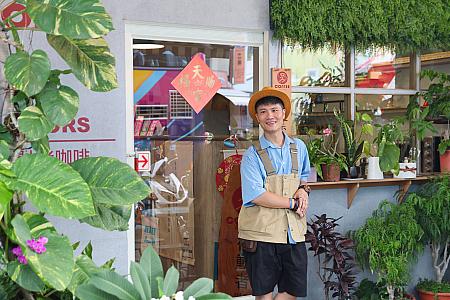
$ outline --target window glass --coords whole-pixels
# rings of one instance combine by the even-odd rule
[[[442,72],[450,75],[450,51],[440,51],[438,52],[433,52],[425,53],[420,56],[421,62],[421,70],[432,70],[438,72]],[[423,89],[428,89],[431,82],[428,78],[422,78],[420,81],[420,87],[423,91]]]
[[[258,61],[253,59],[257,55],[258,48],[236,45],[219,45],[165,42],[161,41],[135,41],[135,43],[151,43],[160,47],[156,49],[134,49],[134,143],[135,151],[146,151],[150,153],[149,170],[139,172],[151,188],[152,193],[137,205],[135,212],[135,249],[137,262],[147,247],[153,247],[160,257],[165,271],[173,264],[180,272],[180,282],[178,290],[183,290],[198,277],[213,277],[215,269],[223,270],[225,261],[237,261],[231,268],[237,272],[227,281],[236,283],[228,288],[218,284],[217,290],[236,296],[251,294],[239,251],[217,250],[227,257],[222,260],[214,260],[214,247],[221,249],[220,230],[223,210],[216,187],[215,169],[226,155],[236,154],[236,150],[224,150],[224,140],[235,133],[241,141],[239,145],[242,150],[250,145],[244,140],[258,137],[258,129],[248,114],[248,103],[258,76],[253,76],[253,70],[259,70]],[[195,112],[188,101],[170,84],[197,53],[220,80],[221,88],[199,113]],[[137,157],[135,165],[142,167],[144,159]],[[217,280],[227,282],[219,273]],[[237,212],[233,206],[230,212]],[[235,221],[232,217],[232,227]]]
[[[320,133],[324,129],[337,123],[334,116],[334,109],[345,113],[349,97],[348,95],[340,94],[325,94],[303,93],[292,93],[292,110],[293,115],[292,120],[293,124],[292,128],[295,128],[297,135],[314,134]]]
[[[355,52],[355,86],[358,88],[374,88],[397,89],[410,89],[410,59],[409,54],[402,55],[398,55],[390,51],[382,49],[377,49],[364,52]]]
[[[350,86],[346,83],[345,72],[345,55],[343,50],[337,50],[334,54],[331,50],[325,49],[319,50],[314,52],[297,47],[285,46],[283,49],[283,67],[292,69],[292,86],[331,86],[335,87],[344,86]]]

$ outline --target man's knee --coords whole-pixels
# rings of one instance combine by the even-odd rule
[[[282,293],[278,293],[275,298],[275,300],[295,300],[296,298],[295,296],[288,294],[290,293],[284,292]]]
[[[273,299],[272,294],[272,292],[268,293],[264,295],[260,296],[255,296],[255,300],[271,300]]]

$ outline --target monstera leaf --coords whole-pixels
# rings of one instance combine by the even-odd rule
[[[132,168],[116,159],[104,157],[91,157],[78,160],[72,163],[72,167],[81,175],[88,184],[92,192],[92,196],[96,204],[100,203],[117,206],[118,205],[130,205],[142,200],[149,195],[149,188]]]
[[[30,55],[23,50],[11,55],[6,59],[5,66],[5,75],[7,80],[16,88],[24,92],[28,96],[32,96],[40,92],[44,87],[50,74],[50,63],[46,53],[41,50],[36,50]]]
[[[59,88],[55,87],[50,87],[46,88],[36,96],[41,105],[44,113],[51,122],[59,126],[63,126],[69,123],[76,115],[78,111],[79,105],[79,98],[77,92],[71,88],[67,86],[60,86]]]
[[[29,199],[40,211],[54,215],[69,218],[82,218],[95,214],[91,194],[88,186],[79,173],[57,159],[43,154],[32,154],[30,155],[25,155],[17,160],[12,167],[12,171],[16,174],[17,178],[10,178],[4,177],[3,179],[9,188],[25,192]]]
[[[109,91],[117,87],[117,80],[115,70],[115,60],[109,49],[108,45],[103,38],[84,40],[77,40],[68,38],[63,36],[47,35],[47,39],[49,43],[60,55],[72,69],[74,75],[88,88],[93,91],[104,92]]]
[[[116,230],[123,231],[127,231],[129,226],[128,222],[130,218],[131,214],[131,205],[118,206],[114,206],[102,204],[95,204],[96,215],[81,219],[80,221],[88,224],[92,226],[110,231]]]
[[[18,123],[20,132],[24,133],[29,141],[36,141],[44,137],[51,132],[55,125],[51,123],[38,107],[34,106],[29,106],[24,110],[18,119]]]
[[[75,39],[80,39],[97,38],[107,34],[113,29],[112,21],[110,16],[106,12],[100,1],[96,0],[26,0],[27,12],[37,26],[45,32],[56,35],[61,35]]]

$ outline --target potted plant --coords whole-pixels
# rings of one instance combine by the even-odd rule
[[[409,203],[399,204],[394,204],[387,201],[382,201],[378,208],[362,227],[351,234],[355,243],[355,247],[356,257],[361,267],[369,269],[377,275],[379,282],[384,281],[390,300],[395,299],[395,293],[408,282],[409,276],[409,264],[416,256],[417,251],[423,250],[423,245],[420,240],[424,232],[416,221],[416,212],[413,206]]]
[[[321,178],[323,178],[321,166],[321,161],[319,153],[319,150],[322,146],[322,139],[318,138],[319,139],[311,139],[311,135],[308,135],[308,140],[306,143],[310,164],[310,175],[308,179],[308,182],[316,182],[317,180],[317,175]]]
[[[364,113],[365,114],[356,113],[355,117],[355,121],[350,120],[346,120],[343,115],[339,113],[335,110],[334,114],[340,125],[343,134],[345,146],[345,151],[344,155],[347,172],[347,178],[358,178],[362,177],[361,168],[357,164],[363,153],[364,148],[367,148],[368,142],[366,141],[361,141],[361,135],[373,135],[373,128],[371,124],[372,118],[368,114]],[[356,124],[360,122],[361,124],[361,129],[358,137],[356,137]]]
[[[308,223],[308,229],[305,237],[310,246],[309,250],[314,252],[314,255],[317,259],[319,268],[317,273],[324,286],[325,299],[336,298],[340,300],[345,300],[350,298],[355,287],[355,279],[354,260],[352,253],[354,245],[352,240],[347,237],[343,236],[335,230],[338,225],[337,221],[340,219],[330,218],[323,214],[320,216],[315,215],[315,219]]]
[[[337,149],[339,138],[335,138],[335,135],[330,126],[322,130],[322,136],[320,139],[321,143],[321,147],[317,149],[317,162],[320,163],[322,175],[324,181],[340,181],[340,171],[343,170],[349,171],[345,162],[345,156],[339,153],[338,153]]]
[[[449,284],[442,283],[442,279],[450,263],[450,223],[448,220],[450,213],[450,175],[437,177],[424,184],[414,193],[410,193],[407,197],[406,201],[411,203],[414,207],[416,211],[416,218],[424,233],[422,237],[422,242],[430,247],[432,259],[433,269],[435,273],[434,283],[430,281],[424,281],[418,284],[417,289],[422,299],[450,299],[450,295]]]

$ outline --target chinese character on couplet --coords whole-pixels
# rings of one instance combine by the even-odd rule
[[[215,84],[215,80],[213,76],[208,76],[206,79],[206,86],[209,88],[213,88],[214,84]]]
[[[202,79],[205,77],[200,74],[200,73],[202,70],[200,65],[196,65],[192,67],[195,69],[192,70],[194,74],[192,78],[193,79],[197,78],[195,77],[200,77],[198,78]]]
[[[184,87],[184,88],[188,88],[190,87],[190,83],[189,74],[182,74],[184,75],[180,77],[179,80],[180,85]]]
[[[193,92],[193,93],[195,100],[195,101],[200,102],[202,100],[203,92],[202,90],[197,90]]]

